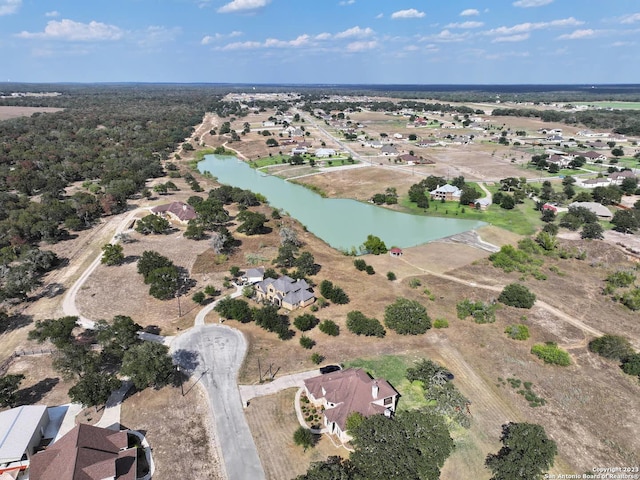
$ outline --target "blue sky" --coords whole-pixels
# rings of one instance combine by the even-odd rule
[[[49,82],[158,82],[309,83],[488,84],[547,83],[640,83],[640,2],[634,0],[265,0],[0,0],[0,81]]]

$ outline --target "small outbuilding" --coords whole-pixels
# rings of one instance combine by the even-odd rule
[[[395,257],[399,257],[403,255],[403,250],[397,247],[394,247],[389,250],[389,252],[390,256]]]

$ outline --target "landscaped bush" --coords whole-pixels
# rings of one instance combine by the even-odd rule
[[[433,323],[433,327],[437,329],[446,328],[450,327],[449,326],[449,324],[447,320],[445,319],[435,319]]]
[[[391,271],[388,271],[386,275],[388,280],[390,281],[394,281],[397,278],[395,273]]]
[[[408,334],[415,335],[425,333],[431,326],[431,320],[427,313],[426,308],[417,301],[404,298],[399,298],[392,304],[386,306],[384,319],[385,325],[399,334]]]
[[[545,363],[562,366],[567,366],[571,364],[570,357],[568,353],[560,348],[553,342],[547,342],[544,344],[536,344],[531,349],[531,353],[537,356],[545,362]]]
[[[199,304],[203,304],[205,300],[206,296],[204,292],[200,291],[198,291],[192,296],[193,301]]]
[[[367,265],[365,269],[365,270],[368,275],[372,275],[375,274],[375,270],[374,269],[371,265]]]
[[[627,339],[621,336],[611,335],[607,334],[590,341],[588,346],[590,351],[598,354],[606,358],[618,360],[622,360],[634,353],[632,346]]]
[[[295,319],[293,323],[295,327],[302,331],[307,331],[313,329],[318,323],[318,319],[313,315],[308,313],[299,316]]]
[[[311,356],[311,360],[315,365],[319,365],[324,359],[324,358],[325,357],[318,353],[313,353]]]
[[[304,348],[307,349],[311,349],[316,343],[314,340],[306,336],[302,335],[299,341],[300,345]]]
[[[515,307],[528,309],[532,307],[536,301],[536,297],[526,286],[519,284],[508,284],[503,290],[497,300],[507,305]]]
[[[385,330],[380,321],[374,318],[369,318],[359,311],[352,311],[347,314],[347,319],[346,324],[348,329],[353,333],[357,335],[374,336],[381,338],[385,336]]]
[[[227,297],[218,302],[214,309],[221,316],[226,319],[233,319],[245,323],[251,321],[252,317],[252,313],[250,308],[246,301]]]
[[[480,301],[474,302],[466,299],[456,304],[457,316],[461,319],[465,319],[470,316],[473,316],[475,322],[481,324],[495,322],[495,311],[497,307],[495,304],[486,304]]]
[[[326,320],[322,322],[321,322],[318,327],[320,331],[328,335],[333,336],[338,336],[339,334],[339,327],[336,323],[331,320]]]
[[[511,338],[517,340],[525,340],[529,338],[530,334],[527,326],[520,324],[514,324],[506,327],[504,332]]]

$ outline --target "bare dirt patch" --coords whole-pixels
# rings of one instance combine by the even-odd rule
[[[160,390],[149,389],[133,394],[123,401],[121,413],[121,425],[144,433],[151,446],[156,467],[154,478],[159,480],[176,478],[176,471],[189,472],[189,477],[200,480],[221,479],[226,478],[212,432],[207,401],[204,394],[198,386],[191,388],[189,384],[185,384],[185,396],[181,395],[180,388],[166,387]]]

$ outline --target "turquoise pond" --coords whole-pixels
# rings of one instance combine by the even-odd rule
[[[370,204],[348,199],[339,199],[325,198],[310,190],[277,177],[267,175],[232,156],[208,155],[198,165],[200,172],[210,172],[221,183],[253,191],[266,197],[272,207],[284,210],[308,229],[312,233],[336,249],[347,250],[361,245],[371,233],[383,240],[387,246],[410,247],[478,228],[486,224],[478,221],[419,216],[397,212]]]

